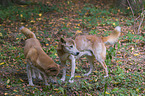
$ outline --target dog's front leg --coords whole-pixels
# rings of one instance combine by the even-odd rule
[[[69,58],[70,59],[72,68],[71,69],[71,76],[69,82],[71,83],[75,82],[74,81],[75,68],[76,64],[75,63],[75,58],[72,54]]]
[[[29,67],[31,67],[27,62],[27,67],[26,65],[27,71],[28,81],[30,86],[34,86],[32,79],[32,77],[31,68]]]
[[[105,70],[106,75],[103,77],[108,77],[109,75],[108,76],[108,71],[107,67],[105,63],[105,61],[101,61],[103,62],[100,62]]]
[[[85,55],[88,56],[92,56],[92,55],[91,51],[83,51],[85,52],[80,52],[78,56],[76,56],[76,59],[78,59],[83,56]]]
[[[66,71],[66,61],[61,61],[61,64],[63,68],[63,74],[61,80],[61,81],[65,81]]]

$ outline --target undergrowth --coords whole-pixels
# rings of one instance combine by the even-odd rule
[[[54,96],[58,95],[65,96],[77,95],[77,96],[81,95],[90,96],[98,95],[115,96],[119,95],[124,96],[128,95],[135,96],[139,95],[143,96],[145,90],[144,86],[145,82],[144,78],[145,74],[143,66],[143,62],[141,51],[142,53],[142,47],[145,41],[144,37],[140,35],[137,35],[130,31],[126,32],[122,32],[124,35],[120,37],[119,41],[113,46],[107,47],[106,64],[108,67],[109,77],[105,78],[103,77],[105,73],[101,65],[96,60],[95,62],[96,66],[94,71],[87,77],[82,76],[84,73],[88,72],[89,68],[88,62],[86,61],[85,57],[81,59],[76,62],[77,64],[75,77],[75,81],[72,85],[68,81],[70,77],[70,73],[71,65],[67,65],[68,69],[67,72],[66,81],[61,83],[60,79],[63,72],[61,72],[58,77],[58,84],[50,84],[50,86],[44,86],[43,82],[36,79],[34,81],[35,86],[33,87],[29,86],[26,74],[26,63],[25,58],[23,52],[24,41],[26,40],[25,36],[19,33],[11,39],[12,38],[12,34],[9,29],[16,28],[15,30],[18,30],[18,25],[14,26],[10,25],[8,30],[4,25],[5,24],[0,24],[0,51],[0,67],[1,69],[0,78],[2,78],[0,81],[0,91],[2,95],[41,95],[46,96],[50,95]],[[41,23],[38,25],[34,23],[42,22],[36,20],[39,18],[45,13],[56,10],[61,13],[64,11],[58,10],[59,9],[55,6],[50,7],[41,5],[34,5],[12,6],[5,8],[1,8],[0,13],[0,17],[4,22],[9,20],[15,22],[23,22],[29,26],[29,29],[35,30],[37,28],[33,28],[33,26],[38,26],[40,31],[35,32],[36,35],[42,46],[44,50],[56,63],[60,64],[57,54],[56,50],[59,39],[55,34],[58,34],[54,32],[50,32],[54,30],[59,29],[60,35],[65,29],[67,32],[67,36],[73,37],[76,33],[70,32],[69,31],[70,28],[74,28],[75,32],[82,33],[81,29],[87,30],[87,34],[91,34],[99,36],[108,36],[112,31],[115,26],[120,26],[123,28],[131,26],[133,21],[127,17],[119,17],[117,14],[119,10],[111,9],[102,9],[91,4],[86,4],[81,10],[77,10],[77,17],[74,19],[79,21],[77,23],[71,22],[70,24],[70,19],[62,16],[61,19],[67,22],[62,22],[58,24],[62,27],[58,27],[51,22],[45,23],[47,19],[51,20],[47,16],[44,18],[45,24]],[[68,28],[68,25],[74,23],[74,25]],[[31,20],[33,19],[35,22],[32,23]],[[57,17],[55,22],[60,18]],[[44,28],[51,28],[48,30]],[[70,7],[73,5],[71,3]],[[28,23],[29,20],[31,23]]]

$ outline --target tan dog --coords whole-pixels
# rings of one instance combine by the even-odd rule
[[[74,77],[75,69],[76,63],[75,65],[75,60],[79,58],[83,55],[86,55],[87,58],[89,63],[90,63],[90,69],[88,73],[87,73],[83,75],[87,76],[92,72],[93,68],[94,58],[101,63],[101,64],[105,70],[106,76],[103,77],[108,77],[108,72],[107,67],[105,63],[106,55],[106,48],[105,43],[107,43],[114,44],[118,39],[120,35],[121,29],[121,27],[117,26],[111,34],[107,37],[98,37],[95,35],[81,35],[76,37],[75,40],[73,40],[70,38],[65,39],[61,38],[59,43],[58,46],[57,52],[61,62],[61,64],[64,68],[63,69],[63,75],[61,79],[63,81],[65,81],[66,69],[66,61],[69,60],[71,62],[72,66],[71,72],[71,76],[69,81],[70,83],[74,82],[73,77]]]
[[[47,77],[52,77],[52,78],[56,83],[56,77],[58,74],[60,70],[59,65],[54,62],[43,50],[41,47],[40,42],[36,38],[35,34],[28,29],[22,26],[20,29],[21,32],[28,38],[25,43],[24,52],[25,58],[26,56],[27,64],[27,73],[29,85],[34,86],[32,79],[32,74],[34,78],[36,77],[35,74],[36,72],[39,73],[39,77],[41,80],[41,77],[40,72],[42,75],[46,86],[47,85],[48,85],[47,79],[49,78]]]

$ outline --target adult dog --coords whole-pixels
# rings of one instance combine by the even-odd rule
[[[58,74],[60,70],[59,65],[54,62],[43,50],[41,47],[40,43],[33,32],[32,33],[29,29],[22,26],[20,29],[21,32],[28,38],[25,42],[24,50],[24,54],[26,58],[27,62],[27,73],[29,85],[34,86],[32,79],[32,77],[36,78],[35,74],[36,72],[39,73],[39,77],[41,80],[41,76],[40,73],[41,73],[45,83],[45,85],[49,85],[47,81],[48,77],[51,77],[55,83],[56,81],[56,77]]]
[[[108,72],[107,67],[105,63],[106,55],[106,48],[105,43],[107,43],[114,44],[118,39],[120,35],[121,31],[121,27],[117,26],[114,30],[109,36],[105,37],[98,37],[95,35],[80,35],[75,38],[75,40],[74,40],[70,38],[64,38],[66,39],[61,38],[59,43],[58,45],[57,52],[61,62],[61,64],[63,67],[63,74],[61,80],[64,81],[65,81],[66,69],[66,61],[69,60],[72,66],[71,72],[71,76],[69,80],[70,83],[72,83],[74,82],[73,77],[74,77],[75,69],[76,63],[75,65],[75,60],[79,58],[83,55],[87,55],[86,56],[90,65],[90,69],[88,73],[87,73],[83,75],[87,76],[92,72],[93,68],[94,58],[98,60],[96,61],[99,61],[105,70],[106,75],[103,77],[108,77]]]

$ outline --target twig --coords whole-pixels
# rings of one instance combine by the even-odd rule
[[[134,20],[137,21],[140,17],[141,15],[140,15]]]
[[[131,9],[133,15],[134,17],[134,13],[129,1],[127,0],[128,3]]]
[[[134,21],[135,19],[135,18],[133,10],[129,1],[130,0],[127,0],[128,3],[130,8],[133,15]],[[134,22],[134,31],[136,34],[136,22]]]
[[[144,20],[145,10],[141,13],[141,16],[143,16],[138,28],[138,33],[139,35],[140,28],[143,21]]]

